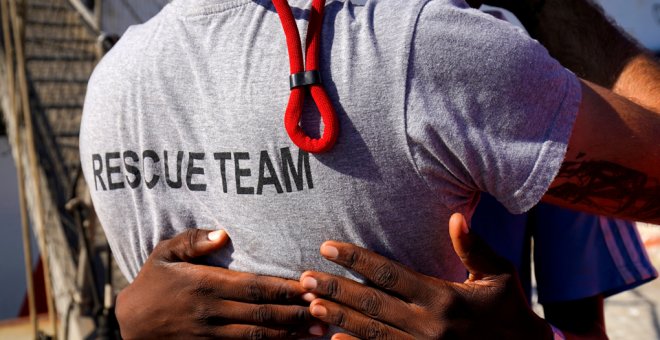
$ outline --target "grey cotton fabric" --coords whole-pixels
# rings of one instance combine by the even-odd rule
[[[226,229],[232,240],[230,246],[205,260],[210,264],[248,272],[296,279],[304,270],[319,270],[360,279],[319,256],[319,244],[330,239],[352,242],[393,258],[422,273],[456,281],[465,280],[465,270],[452,250],[446,224],[452,211],[471,215],[481,191],[490,193],[513,212],[523,212],[538,202],[559,169],[579,106],[581,90],[578,79],[552,59],[543,47],[514,26],[472,9],[460,0],[376,0],[359,3],[329,0],[324,21],[320,71],[342,126],[338,143],[328,154],[308,154],[295,147],[284,130],[283,117],[289,94],[288,59],[282,27],[270,0],[175,0],[147,23],[132,27],[96,68],[89,84],[80,136],[81,163],[97,212],[123,273],[132,281],[156,244],[188,228]],[[290,0],[302,35],[306,35],[307,19],[311,1]],[[317,111],[309,102],[302,124],[311,135],[321,131]]]

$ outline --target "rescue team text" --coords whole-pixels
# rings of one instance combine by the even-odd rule
[[[152,189],[158,185],[173,189],[180,189],[184,186],[191,191],[206,191],[209,185],[221,185],[224,194],[230,192],[243,195],[261,195],[265,191],[280,193],[304,190],[306,182],[308,190],[314,188],[308,153],[299,149],[296,163],[289,148],[281,148],[278,155],[273,158],[266,150],[260,151],[256,159],[249,152],[217,152],[213,153],[176,151],[172,152],[164,151],[145,150],[140,153],[134,151],[110,152],[92,155],[92,165],[95,186],[95,190],[117,190],[129,188],[136,189],[143,185],[148,189]]]

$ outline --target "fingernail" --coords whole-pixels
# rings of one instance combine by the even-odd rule
[[[216,241],[220,239],[226,232],[223,230],[216,230],[212,232],[210,232],[207,236],[208,240],[211,241]]]
[[[306,302],[311,302],[316,299],[316,295],[312,293],[306,293],[302,295],[303,300],[308,301]]]
[[[327,315],[327,310],[324,306],[320,305],[316,305],[311,307],[311,313],[315,316],[319,317],[323,317]]]
[[[302,284],[303,288],[310,290],[312,290],[316,288],[318,284],[316,279],[315,279],[311,277],[306,277],[302,280]]]
[[[318,325],[314,325],[309,328],[309,332],[311,335],[318,336],[322,336],[324,333],[324,331],[322,327]]]
[[[320,253],[325,257],[329,259],[336,259],[338,256],[338,249],[335,247],[327,245],[323,245],[320,250]]]

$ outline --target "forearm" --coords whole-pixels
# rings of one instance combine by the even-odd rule
[[[597,214],[648,222],[656,224],[660,223],[660,150],[657,137],[660,133],[660,120],[657,113],[637,105],[626,99],[596,85],[584,82],[582,103],[573,130],[563,165],[543,199],[545,202]]]
[[[646,51],[609,21],[600,8],[588,0],[530,0],[512,2],[509,8],[518,16],[533,37],[539,40],[558,61],[592,84],[584,83],[582,103],[563,166],[543,201],[589,212],[660,224],[660,212],[658,197],[660,191],[659,152],[657,138],[660,128],[660,65]]]

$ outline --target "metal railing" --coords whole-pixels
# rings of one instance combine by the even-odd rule
[[[87,80],[95,64],[111,43],[100,30],[102,1],[96,0],[91,10],[79,0],[0,0],[4,46],[4,69],[7,78],[4,95],[9,99],[4,103],[8,134],[11,140],[17,171],[25,256],[25,262],[30,318],[34,338],[57,338],[62,327],[58,327],[58,322],[64,322],[62,337],[67,338],[71,305],[92,305],[91,313],[96,318],[113,306],[101,303],[104,298],[97,287],[90,259],[98,255],[97,247],[90,243],[96,233],[93,210],[88,203],[80,169],[77,141],[79,125]],[[36,315],[29,226],[31,221],[35,229],[43,265],[48,310],[53,334],[39,330]]]
[[[69,0],[69,2],[73,7],[81,16],[85,21],[89,27],[96,31],[97,33],[101,33],[102,7],[102,0],[94,0],[94,6],[92,10],[91,10],[84,4],[79,0]]]

